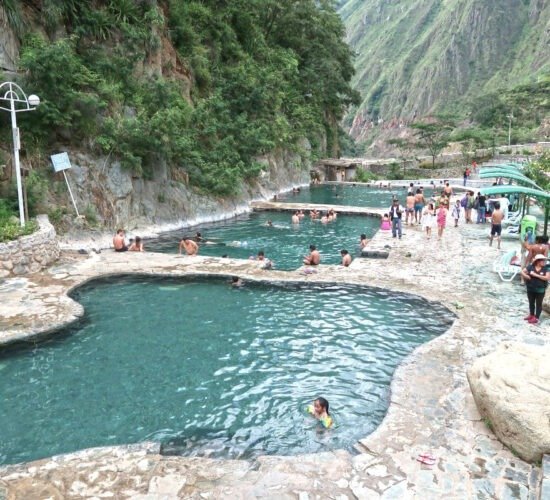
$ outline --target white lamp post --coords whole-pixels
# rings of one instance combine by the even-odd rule
[[[513,114],[510,114],[506,116],[509,120],[509,126],[508,141],[508,145],[510,148],[511,142],[511,129],[512,121],[514,117]]]
[[[39,97],[35,95],[26,96],[22,89],[16,84],[12,82],[5,82],[0,85],[0,109],[11,113],[12,130],[14,150],[14,162],[16,174],[20,220],[21,227],[25,226],[24,204],[23,205],[22,185],[19,156],[20,142],[19,129],[17,128],[16,115],[17,112],[28,111],[34,110],[40,103]],[[3,107],[9,103],[9,107]]]

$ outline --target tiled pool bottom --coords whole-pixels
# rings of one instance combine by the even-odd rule
[[[416,346],[447,330],[452,319],[447,309],[410,296],[346,285],[248,285],[236,290],[223,280],[119,278],[91,282],[77,290],[74,295],[86,308],[85,320],[66,333],[32,349],[5,352],[0,360],[1,386],[4,402],[0,412],[2,463],[13,463],[94,446],[156,440],[166,444],[165,448],[177,453],[237,457],[264,454],[290,454],[349,447],[376,427],[386,411],[388,386],[396,364]],[[337,426],[332,431],[321,431],[302,410],[317,394],[330,400]]]

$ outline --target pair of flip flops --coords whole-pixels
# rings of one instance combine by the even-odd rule
[[[435,457],[431,454],[427,453],[423,453],[418,456],[416,460],[425,465],[431,466],[435,465],[436,461],[436,457]]]

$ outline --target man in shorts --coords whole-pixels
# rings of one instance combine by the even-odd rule
[[[502,225],[502,221],[504,217],[504,214],[500,207],[500,203],[495,201],[494,205],[494,209],[491,220],[492,220],[490,239],[490,245],[492,247],[493,239],[496,235],[498,244],[496,248],[500,249],[501,239]]]
[[[128,247],[125,242],[125,235],[124,230],[120,229],[118,229],[113,239],[113,245],[116,253],[117,252],[123,252],[128,251]]]
[[[409,192],[406,198],[406,225],[409,225],[409,219],[411,224],[413,223],[413,218],[415,210],[414,205],[415,207],[415,197],[413,193],[414,192]]]

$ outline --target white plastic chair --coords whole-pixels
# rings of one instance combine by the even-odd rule
[[[494,261],[493,266],[493,271],[498,274],[502,281],[506,281],[508,282],[512,281],[515,277],[521,270],[521,266],[517,265],[512,265],[511,263],[514,257],[516,257],[516,251],[512,250],[504,254]]]

